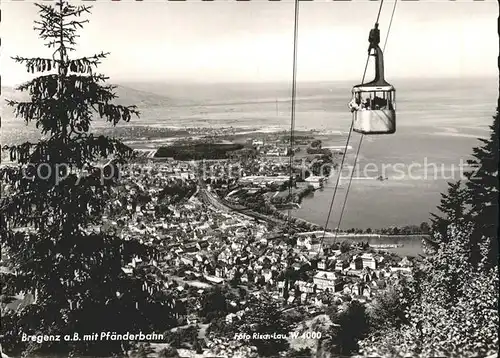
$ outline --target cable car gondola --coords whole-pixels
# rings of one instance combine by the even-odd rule
[[[353,97],[349,105],[350,109],[353,114],[353,131],[364,134],[391,134],[396,132],[396,102],[395,104],[396,93],[395,88],[384,79],[384,68],[383,53],[379,46],[380,38],[380,33],[377,22],[375,28],[370,31],[369,39],[370,45],[368,51],[369,56],[375,56],[375,79],[368,83],[364,83],[354,86],[352,90]]]

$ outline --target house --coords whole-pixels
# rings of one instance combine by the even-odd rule
[[[181,262],[186,265],[191,266],[195,265],[194,264],[194,258],[186,255],[184,255],[180,257]]]
[[[335,249],[337,250],[331,250],[331,254],[336,257],[336,256],[340,256],[341,254],[341,250],[339,249]]]
[[[353,257],[353,259],[350,264],[350,268],[353,270],[359,270],[363,268],[363,261],[361,257],[357,255]]]
[[[204,275],[204,277],[207,281],[218,284],[225,282],[223,281],[225,280],[219,277],[207,275]]]
[[[370,286],[365,286],[363,290],[363,291],[362,295],[366,297],[367,298],[371,298],[372,296],[372,290]]]
[[[349,263],[345,260],[337,260],[335,266],[335,270],[340,271],[341,271],[348,267],[349,265]]]
[[[411,273],[411,267],[390,267],[391,272],[402,272]]]
[[[234,251],[241,251],[243,248],[243,244],[239,242],[233,242],[231,245],[231,249]]]
[[[271,263],[272,265],[272,260],[267,256],[262,256],[257,260],[265,267],[270,267]]]
[[[399,262],[399,266],[402,267],[410,267],[412,264],[410,260],[409,260],[407,256],[406,256]]]
[[[282,250],[286,250],[288,246],[287,242],[285,241],[279,241],[276,246],[280,249]]]
[[[352,292],[352,285],[348,284],[343,287],[342,293],[346,295],[351,296]]]
[[[300,292],[307,293],[314,293],[316,289],[315,284],[310,282],[302,281],[298,281],[297,280],[296,285]]]
[[[366,271],[362,273],[361,277],[364,282],[368,282],[379,279],[378,278],[376,272],[374,272]]]
[[[285,288],[287,284],[287,281],[283,281],[285,280],[281,281],[278,281],[277,284],[278,291],[280,295],[282,295],[284,294],[286,290]]]
[[[319,252],[321,248],[321,244],[320,240],[315,237],[311,237],[306,239],[305,246],[309,251],[314,252]]]
[[[198,317],[194,314],[192,314],[187,317],[187,322],[189,325],[193,325],[198,323]]]
[[[317,294],[314,300],[314,305],[317,307],[330,306],[332,303],[332,299],[326,294],[319,294],[318,296]]]
[[[126,274],[132,274],[133,272],[133,268],[131,267],[122,267],[122,271]]]
[[[239,318],[237,314],[233,313],[229,313],[231,314],[226,315],[225,319],[227,324],[229,324],[233,323],[233,321],[237,320]]]
[[[357,301],[361,303],[366,303],[367,301],[367,300],[366,296],[362,295],[354,295],[352,298]]]
[[[362,284],[354,283],[352,286],[351,291],[352,295],[357,296],[358,296],[362,295],[363,291],[364,288]]]
[[[263,266],[258,263],[259,262],[254,262],[252,269],[257,272],[263,269]]]
[[[381,279],[374,281],[372,281],[371,285],[372,283],[373,288],[378,289],[385,289],[387,286],[387,282],[385,280]]]
[[[229,280],[233,280],[236,276],[237,268],[235,267],[232,268],[226,271],[227,279]]]
[[[314,302],[315,306],[320,307],[324,306],[323,305],[323,298],[321,296],[317,296],[314,298]]]
[[[299,247],[304,247],[306,246],[307,238],[308,237],[299,236],[297,239],[296,246]]]
[[[337,277],[336,273],[328,271],[318,271],[314,277],[313,278],[313,282],[316,286],[318,290],[326,290],[335,292],[337,291],[337,287],[340,282],[339,278]]]
[[[221,252],[218,256],[218,260],[226,263],[229,263],[230,254],[227,252]]]
[[[217,265],[215,268],[215,276],[221,278],[225,276],[225,267],[221,266],[222,265]]]
[[[271,280],[272,276],[272,271],[268,269],[264,269],[263,271],[262,269],[262,274],[264,278],[264,280],[265,282],[269,282]]]
[[[326,268],[326,260],[320,260],[317,264],[317,268],[320,270],[325,270]]]
[[[208,248],[209,244],[207,240],[200,240],[202,241],[198,241],[196,245],[199,251],[204,250]]]
[[[307,302],[308,294],[309,293],[303,292],[305,293],[301,293],[300,298],[300,302],[303,304]]]
[[[240,278],[240,281],[243,283],[248,283],[249,279],[248,275],[246,272],[242,274]]]
[[[215,272],[215,270],[213,266],[209,263],[207,263],[203,268],[202,272],[204,273],[202,274],[213,275]]]
[[[362,262],[362,266],[365,267],[367,267],[373,270],[377,269],[377,262],[373,254],[369,253],[364,253],[366,254],[361,255]]]

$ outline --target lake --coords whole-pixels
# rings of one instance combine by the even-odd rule
[[[447,181],[460,178],[460,162],[469,156],[474,146],[479,144],[477,138],[488,136],[495,109],[499,78],[449,79],[412,79],[390,80],[397,90],[397,131],[394,135],[364,137],[358,160],[359,168],[371,167],[370,176],[362,171],[352,182],[341,228],[373,228],[418,224],[426,220],[439,202],[441,192],[446,191]],[[175,85],[144,83],[128,83],[118,89],[122,104],[137,104],[141,113],[141,119],[131,121],[130,125],[142,125],[164,127],[197,127],[278,128],[289,129],[291,84],[254,84]],[[326,137],[324,145],[344,146],[351,119],[347,106],[353,83],[339,82],[335,83],[299,83],[297,88],[296,129],[318,129],[324,131],[340,131],[343,135]],[[324,226],[336,180],[332,177],[322,190],[304,200],[300,209],[294,211],[294,215]],[[26,128],[21,121],[12,118],[11,110],[5,107],[3,99],[17,95],[11,90],[2,90],[1,108],[3,113],[0,140],[2,145],[39,137],[33,124]],[[336,227],[348,184],[348,175],[344,175],[337,192],[329,227]],[[360,135],[353,133],[345,164],[352,166]],[[363,179],[384,174],[389,180],[381,181]],[[100,120],[95,123],[96,128],[109,125]],[[134,146],[150,148],[151,144],[139,143]]]

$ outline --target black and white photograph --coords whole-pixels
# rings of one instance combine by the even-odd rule
[[[169,357],[396,358],[493,358],[498,356],[499,307],[498,238],[500,63],[500,18],[498,1],[450,0],[253,1],[83,0],[2,0],[0,30],[0,117],[1,358],[165,358]]]

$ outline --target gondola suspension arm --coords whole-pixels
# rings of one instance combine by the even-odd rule
[[[378,28],[380,16],[384,0],[381,1],[374,27],[369,34],[369,43],[368,54],[363,75],[362,82],[360,83],[364,84],[371,51],[373,49],[380,51],[379,45],[380,41],[380,32]],[[351,122],[351,124],[344,151],[343,152],[341,163],[330,205],[325,226],[324,227],[323,233],[321,241],[321,247],[323,243],[327,229],[333,206],[341,175],[346,154],[353,129],[354,122]],[[341,212],[340,219],[335,231],[335,240],[337,236],[345,207],[346,202],[354,171],[352,171],[351,174],[348,187]],[[377,61],[376,72],[376,80],[380,78],[384,78],[383,61]],[[386,46],[386,45],[392,23],[397,1],[395,0],[394,7],[392,12],[389,26],[384,45],[384,51]],[[361,136],[354,162],[356,166],[356,163],[363,138],[363,134]]]
[[[335,241],[337,237],[343,217],[344,212],[346,205],[352,181],[354,170],[356,166],[361,146],[363,141],[364,136],[362,133],[360,139],[358,146],[354,161],[353,168],[350,177],[344,200],[342,207],[341,212],[338,223],[336,228],[334,240]],[[382,52],[386,53],[385,52],[386,47],[395,11],[397,2],[397,0],[395,0],[394,5],[391,16],[389,25],[384,44]],[[378,24],[378,20],[376,26],[376,28]],[[383,72],[383,65],[382,70]],[[380,11],[379,14],[380,16]],[[383,79],[383,74],[382,77]]]

